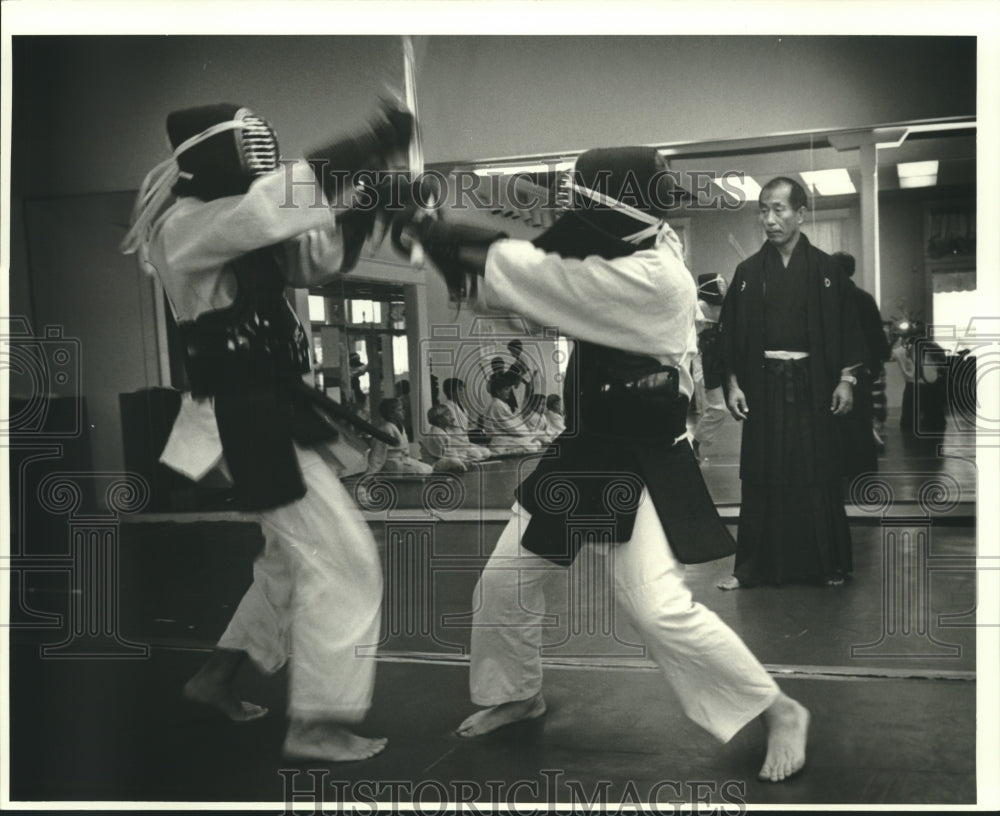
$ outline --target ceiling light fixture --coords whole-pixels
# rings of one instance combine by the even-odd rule
[[[732,195],[732,191],[735,189],[741,192],[744,201],[758,201],[761,191],[761,187],[752,176],[745,173],[737,173],[733,171],[727,171],[712,180],[714,184],[728,194]]]
[[[901,189],[935,186],[937,182],[939,160],[924,161],[901,163],[896,166],[899,179],[899,185]]]
[[[826,196],[854,194],[857,190],[845,168],[816,171],[802,171],[800,175],[808,188],[815,194]]]

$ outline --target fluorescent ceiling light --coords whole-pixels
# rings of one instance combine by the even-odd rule
[[[899,185],[901,189],[936,186],[939,164],[938,160],[901,163],[896,166],[899,179]]]
[[[573,166],[573,162],[563,162],[539,163],[515,165],[499,165],[474,168],[473,172],[479,176],[526,174],[531,174],[567,170]]]
[[[901,163],[897,165],[897,171],[900,178],[918,176],[928,176],[937,174],[939,166],[939,160],[932,160],[930,161],[922,161]]]
[[[759,199],[761,188],[754,178],[745,173],[739,174],[731,172],[727,172],[718,178],[713,178],[713,183],[725,192],[731,195],[733,189],[741,191],[744,201],[756,201]]]
[[[937,182],[937,175],[932,176],[916,176],[899,178],[899,188],[905,189],[936,186]]]
[[[824,196],[851,194],[856,193],[856,189],[850,178],[846,169],[841,168],[818,171],[803,171],[800,175],[809,189],[814,193]]]

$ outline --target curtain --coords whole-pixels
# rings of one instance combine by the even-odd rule
[[[961,271],[932,271],[932,276],[933,293],[964,292],[975,291],[977,287],[976,270],[963,270]]]

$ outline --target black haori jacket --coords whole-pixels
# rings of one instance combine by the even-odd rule
[[[830,402],[843,368],[862,363],[866,357],[865,342],[849,287],[852,283],[834,264],[828,254],[812,246],[804,234],[800,234],[799,243],[804,251],[808,278],[808,297],[807,308],[811,404],[823,442],[820,461],[826,472],[835,475],[844,474],[844,463],[838,453],[838,439],[844,435],[830,411]],[[720,317],[721,351],[725,367],[736,375],[740,387],[746,395],[750,416],[744,423],[740,470],[741,479],[763,479],[765,434],[754,432],[762,428],[763,417],[754,413],[754,406],[762,404],[764,353],[764,262],[767,252],[775,250],[766,242],[759,251],[738,265],[724,301]]]
[[[720,519],[688,442],[674,440],[685,433],[688,398],[677,393],[677,371],[648,357],[577,340],[564,388],[567,428],[541,455],[537,469],[516,489],[519,503],[533,515],[521,539],[524,548],[559,565],[570,565],[585,542],[621,543],[630,540],[643,487],[647,489],[675,556],[681,563],[699,563],[732,555],[736,546]]]

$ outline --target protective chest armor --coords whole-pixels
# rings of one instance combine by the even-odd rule
[[[577,340],[574,358],[569,365],[567,382],[564,390],[568,422],[575,419],[577,430],[603,436],[676,438],[685,432],[687,401],[678,391],[678,372],[676,368],[663,365],[654,358]],[[579,383],[572,382],[578,376]]]
[[[297,316],[283,295],[284,281],[274,247],[266,247],[247,254],[231,262],[228,267],[237,277],[237,298],[229,308],[207,313],[179,325],[184,345],[185,363],[193,396],[200,397],[254,390],[270,390],[294,385],[311,368],[309,342]]]

